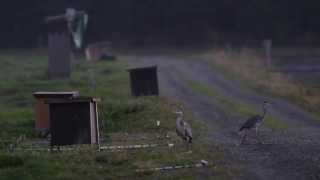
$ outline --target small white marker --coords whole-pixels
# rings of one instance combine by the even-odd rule
[[[168,146],[169,148],[170,146],[170,148],[174,146],[174,144],[173,143],[169,143]]]
[[[204,166],[208,166],[208,161],[204,160],[201,160],[201,164]]]

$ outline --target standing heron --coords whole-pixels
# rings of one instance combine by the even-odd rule
[[[240,127],[239,132],[244,131],[244,134],[241,140],[240,144],[242,144],[246,138],[247,136],[247,132],[252,129],[255,129],[257,139],[258,139],[261,144],[262,142],[260,138],[258,133],[260,125],[261,125],[264,120],[269,107],[272,104],[268,103],[270,102],[264,101],[263,106],[263,111],[262,115],[255,115],[246,120],[246,122]]]
[[[182,111],[176,111],[178,112],[174,112],[179,115],[178,116],[176,120],[176,131],[177,135],[181,137],[187,144],[187,146],[188,148],[190,143],[191,145],[193,139],[191,126],[184,120],[184,115]]]

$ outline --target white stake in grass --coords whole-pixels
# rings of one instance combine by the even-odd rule
[[[166,144],[152,144],[136,145],[132,145],[116,146],[102,146],[101,145],[100,150],[122,150],[139,149],[152,148],[163,147],[167,147],[171,148],[175,145],[173,143],[170,143]]]
[[[145,169],[138,169],[134,171],[137,173],[151,172],[162,171],[175,170],[182,169],[193,168],[197,168],[208,167],[209,165],[208,161],[204,160],[201,160],[200,163],[184,165],[180,165],[170,166],[161,167]]]

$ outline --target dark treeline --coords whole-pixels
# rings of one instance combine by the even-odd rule
[[[256,39],[271,38],[284,41],[301,39],[308,40],[318,40],[320,35],[320,0],[308,0],[304,1],[298,0],[79,0],[75,1],[67,0],[30,0],[26,1],[16,0],[11,0],[3,3],[0,7],[1,35],[0,47],[28,47],[35,46],[40,37],[45,37],[46,27],[43,20],[45,16],[64,13],[66,7],[73,7],[87,11],[90,17],[89,36],[91,40],[105,39],[120,40],[128,39],[133,40],[143,40],[147,39],[151,40],[176,41],[198,41],[232,39]]]

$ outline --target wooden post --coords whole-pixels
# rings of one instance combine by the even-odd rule
[[[51,33],[53,34],[49,34],[49,36],[48,43],[49,43],[48,47],[49,61],[48,68],[49,78],[53,79],[56,78],[69,78],[71,73],[70,51],[71,47],[70,43],[70,39],[67,33]]]
[[[72,25],[72,21],[77,17],[81,15],[83,15],[86,13],[83,11],[77,11],[74,9],[67,9],[65,14],[62,14],[54,16],[49,16],[44,19],[46,20],[44,20],[48,27],[48,30],[49,36],[52,34],[61,33],[59,34],[63,33],[67,36],[68,36],[69,45],[68,50],[70,51],[69,58],[73,57],[72,58],[73,60],[77,54],[76,48],[73,52],[72,50],[74,45],[73,44],[75,43],[71,43],[71,37],[72,33],[71,29],[70,29]],[[82,54],[81,49],[80,49],[79,53]],[[49,47],[50,49],[50,45],[49,43]],[[50,37],[49,38],[50,41]]]
[[[269,68],[271,67],[272,63],[272,58],[271,54],[272,46],[272,40],[270,39],[266,39],[264,40],[263,41],[263,45],[265,56],[265,65]]]

